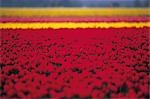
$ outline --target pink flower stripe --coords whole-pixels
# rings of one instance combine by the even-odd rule
[[[0,22],[145,22],[150,21],[150,18],[146,16],[133,16],[129,17],[2,17],[0,18]]]

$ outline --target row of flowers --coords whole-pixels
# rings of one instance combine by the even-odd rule
[[[129,8],[131,9],[127,8],[0,8],[1,16],[8,17],[13,17],[11,16],[20,17],[27,17],[36,16],[34,17],[41,16],[46,16],[50,17],[59,16],[148,16],[149,14],[150,9],[146,8]]]
[[[103,16],[99,17],[101,16],[89,17],[88,16],[80,17],[82,16],[78,17],[60,17],[56,16],[58,17],[18,17],[20,18],[16,17],[4,17],[0,18],[0,22],[6,23],[7,22],[146,22],[150,21],[149,17],[147,16],[121,16],[119,17],[120,16],[117,17],[113,16],[115,17],[110,16],[112,17],[101,17]]]
[[[46,29],[51,28],[53,29],[68,28],[74,29],[79,28],[128,28],[135,27],[137,28],[150,27],[150,22],[78,22],[80,23],[74,22],[36,22],[28,23],[24,23],[16,22],[18,23],[12,22],[8,22],[6,23],[0,23],[0,27],[1,25],[0,29]]]

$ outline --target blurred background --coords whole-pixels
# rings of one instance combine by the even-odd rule
[[[0,0],[0,6],[3,7],[149,7],[150,3],[150,0]]]

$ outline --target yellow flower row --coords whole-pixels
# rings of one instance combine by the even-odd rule
[[[64,22],[60,23],[58,22],[50,23],[52,22],[48,23],[42,23],[38,22],[32,23],[13,23],[9,22],[11,23],[7,22],[9,23],[0,23],[0,29],[19,29],[17,28],[22,29],[45,29],[50,28],[54,29],[67,28],[71,29],[82,28],[112,28],[110,27],[115,28],[122,28],[127,27],[125,28],[135,27],[137,28],[150,27],[150,22],[137,22],[139,23],[135,22],[93,22],[95,23],[91,22],[88,23],[84,22],[77,23],[73,22]]]
[[[8,16],[26,17],[37,16],[35,17],[40,16],[47,16],[51,17],[58,16],[136,16],[141,15],[139,16],[144,15],[150,15],[150,9],[146,8],[0,8],[0,16],[5,16],[10,17]]]

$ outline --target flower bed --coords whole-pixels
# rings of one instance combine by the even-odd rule
[[[1,98],[51,98],[108,98],[149,98],[149,91],[148,87],[149,79],[149,55],[148,51],[149,43],[149,37],[148,28],[124,28],[94,29],[79,29],[35,29],[0,29],[2,39],[1,44],[1,50],[0,54],[2,59],[0,63],[1,67],[0,75],[1,81],[0,89]]]

